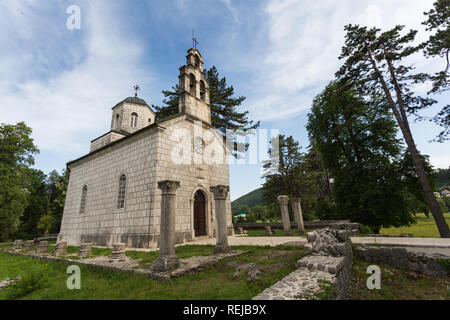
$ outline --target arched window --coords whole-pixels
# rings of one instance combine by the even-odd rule
[[[206,87],[204,81],[201,80],[200,83],[200,98],[203,100],[207,99],[206,98],[205,91],[206,93]]]
[[[199,57],[196,55],[194,56],[195,66],[195,67],[199,67],[200,61]]]
[[[84,214],[86,210],[87,192],[87,185],[84,185],[82,189],[82,192],[80,205],[80,209],[79,213],[82,214]]]
[[[196,79],[194,75],[194,74],[191,73],[190,76],[190,93],[194,95],[195,97],[196,93]]]
[[[125,175],[121,175],[119,181],[119,185],[117,203],[117,209],[122,209],[125,207],[125,203],[126,185],[126,177]]]
[[[138,117],[137,113],[132,113],[131,116],[131,121],[130,125],[132,128],[136,128],[137,126]]]

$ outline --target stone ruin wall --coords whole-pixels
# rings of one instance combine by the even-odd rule
[[[319,294],[324,292],[325,286],[331,286],[333,293],[333,299],[346,299],[349,286],[353,254],[350,236],[358,228],[357,224],[344,222],[334,224],[329,227],[314,231],[307,234],[307,243],[304,248],[305,256],[297,262],[298,269],[276,283],[271,287],[266,289],[260,294],[254,297],[253,300],[282,300],[305,299],[317,299]]]

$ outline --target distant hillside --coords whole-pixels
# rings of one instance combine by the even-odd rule
[[[262,203],[262,188],[261,188],[254,190],[247,194],[231,202],[231,204],[232,208],[237,209],[242,205],[246,205],[251,208],[252,207],[263,204]]]
[[[450,186],[450,168],[448,169],[438,169],[436,170],[437,176],[437,185],[438,189],[444,188],[445,187]]]

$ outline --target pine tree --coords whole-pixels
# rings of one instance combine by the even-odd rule
[[[426,25],[428,31],[434,32],[422,46],[424,47],[424,55],[427,57],[445,57],[445,69],[442,70],[429,77],[432,79],[433,86],[429,93],[441,93],[450,89],[450,5],[450,0],[439,0],[434,3],[434,8],[424,14],[429,18],[421,24]],[[446,105],[441,110],[433,119],[435,123],[436,123],[444,128],[438,135],[437,141],[442,142],[448,139],[450,132],[450,105]]]
[[[406,35],[400,35],[404,26],[396,26],[392,29],[380,34],[381,29],[362,27],[350,24],[345,27],[347,33],[345,43],[340,58],[345,60],[340,70],[336,73],[341,85],[350,88],[356,87],[363,96],[382,96],[392,111],[399,126],[412,158],[416,172],[422,187],[428,205],[433,216],[441,236],[446,238],[450,237],[450,230],[445,220],[440,207],[435,198],[423,164],[413,138],[406,113],[415,113],[434,104],[435,100],[414,95],[413,85],[426,81],[429,77],[425,74],[412,74],[413,67],[400,64],[403,59],[418,51],[419,47],[408,46],[414,39],[417,31],[411,29]]]

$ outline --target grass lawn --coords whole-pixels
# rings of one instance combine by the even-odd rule
[[[440,236],[436,224],[430,212],[430,216],[428,218],[423,214],[417,214],[415,218],[417,223],[407,226],[397,228],[393,227],[387,228],[383,228],[380,230],[380,234],[392,235],[407,234],[412,234],[416,237],[435,237],[439,238]],[[444,216],[448,224],[450,225],[450,213],[445,213]]]
[[[261,230],[247,230],[248,234],[246,234],[250,237],[281,237],[285,236],[283,229],[272,229],[272,234],[271,236],[267,236],[264,229],[259,229]],[[291,229],[291,236],[306,236],[303,234],[298,233],[297,229]],[[306,233],[314,230],[316,229],[306,229]]]
[[[377,263],[381,270],[381,287],[379,290],[375,289],[371,290],[367,289],[366,282],[369,275],[366,273],[367,267],[373,263],[365,263],[355,259],[352,271],[351,280],[348,299],[357,300],[427,300],[434,299],[441,300],[443,299],[450,300],[450,278],[433,276],[415,273],[405,269],[392,267],[387,265]]]
[[[69,275],[65,273],[68,265],[56,262],[48,262],[23,256],[13,256],[0,251],[0,281],[9,278],[14,278],[20,275],[32,274],[37,270],[43,270],[44,276],[43,286],[23,296],[22,299],[168,299],[249,299],[296,269],[295,264],[303,255],[302,247],[286,246],[269,247],[243,246],[232,247],[247,252],[238,257],[224,259],[217,264],[202,272],[163,283],[143,276],[91,268],[81,265],[81,290],[69,290],[66,286],[66,282]],[[177,255],[182,259],[193,255],[210,254],[214,246],[192,246],[176,246]],[[259,279],[251,282],[247,281],[247,272],[243,272],[235,277],[236,265],[254,263],[262,273]],[[158,252],[144,252],[128,251],[127,255],[144,259],[145,264],[151,263],[157,256]],[[8,298],[7,289],[0,289],[0,300]]]

